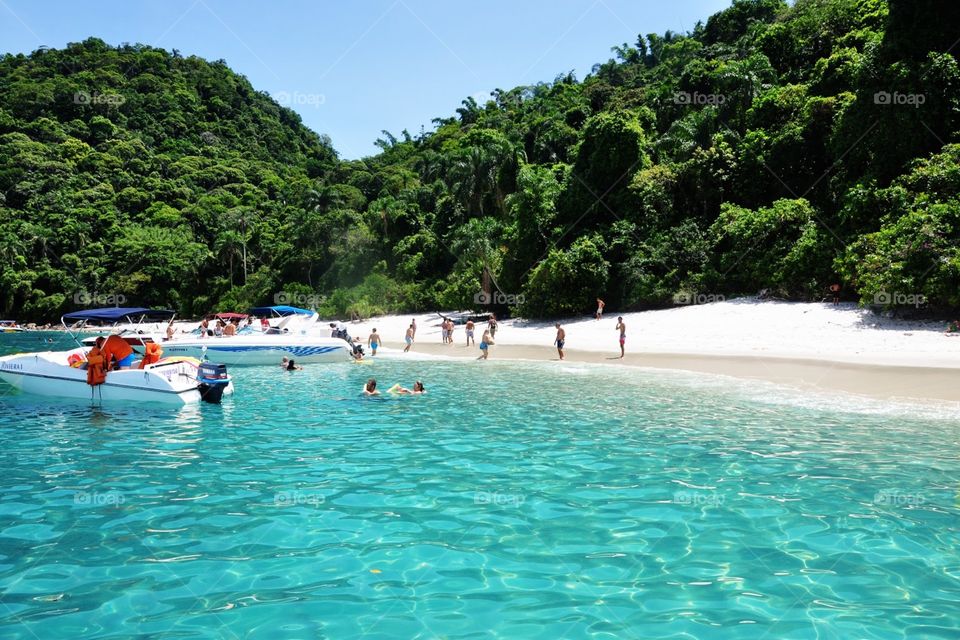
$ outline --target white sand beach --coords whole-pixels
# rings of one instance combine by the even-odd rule
[[[619,360],[617,314],[606,314],[600,322],[588,317],[560,320],[567,333],[566,359],[572,362],[589,362],[686,370],[768,380],[798,386],[832,389],[874,396],[960,401],[960,335],[946,335],[944,322],[897,320],[848,303],[839,305],[742,299],[622,315],[627,328],[626,358]],[[413,353],[474,359],[480,352],[475,346],[466,348],[464,326],[456,326],[453,347],[442,344],[438,314],[420,314],[409,316],[387,316],[350,324],[351,333],[364,339],[375,326],[393,358],[402,356],[394,351],[403,346],[404,332],[412,317],[418,326]],[[500,321],[490,359],[557,360],[554,322]],[[485,324],[478,326],[475,340],[479,341]]]

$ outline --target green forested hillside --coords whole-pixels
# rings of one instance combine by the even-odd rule
[[[671,304],[677,293],[731,295],[761,291],[799,299],[820,299],[829,283],[843,282],[845,295],[871,303],[914,305],[921,295],[932,308],[960,307],[960,5],[944,0],[738,0],[687,34],[649,34],[614,48],[615,58],[600,64],[582,82],[567,73],[546,84],[495,91],[484,105],[468,98],[454,116],[436,119],[434,132],[383,134],[380,154],[360,161],[339,161],[328,140],[304,128],[297,115],[260,93],[224,65],[143,46],[112,47],[93,39],[67,47],[0,59],[0,314],[42,320],[101,296],[122,295],[131,303],[170,306],[188,315],[267,302],[319,303],[327,313],[475,307],[481,286],[494,289],[494,303],[530,317],[585,312],[598,294],[615,310]]]

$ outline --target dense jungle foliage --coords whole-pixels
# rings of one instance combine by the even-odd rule
[[[221,61],[211,62],[141,45],[110,46],[97,39],[0,59],[0,315],[52,320],[65,310],[112,301],[171,307],[186,315],[278,302],[317,306],[328,315],[489,306],[534,318],[587,312],[599,294],[613,311],[646,308],[709,295],[769,294],[796,299],[822,299],[829,284],[842,282],[844,298],[891,306],[960,307],[960,3],[942,0],[738,0],[688,33],[647,34],[621,45],[582,82],[569,73],[537,85],[494,91],[486,104],[468,98],[454,116],[436,119],[434,131],[382,135],[373,158],[339,160],[329,139],[304,128],[297,114],[258,91]]]

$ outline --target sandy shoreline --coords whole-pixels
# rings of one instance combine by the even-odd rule
[[[960,336],[946,336],[941,323],[898,320],[877,315],[852,305],[771,302],[742,299],[722,303],[627,314],[623,316],[628,328],[625,359],[620,360],[615,327],[616,313],[598,322],[590,318],[573,318],[562,323],[567,331],[566,362],[670,369],[766,381],[802,389],[851,393],[875,398],[960,402]],[[555,330],[553,322],[502,321],[489,357],[495,360],[558,361],[557,350],[552,346]],[[438,314],[413,315],[418,324],[414,353],[474,360],[480,353],[476,346],[466,347],[463,325],[456,326],[453,346],[442,344]],[[412,316],[389,316],[349,324],[350,333],[365,340],[375,326],[383,344],[391,350],[390,358],[402,358],[402,338]],[[478,324],[474,339],[479,342],[486,323]]]
[[[667,369],[729,376],[737,378],[761,380],[803,389],[851,393],[882,399],[900,399],[960,402],[960,368],[848,362],[815,358],[777,357],[745,355],[654,353],[628,353],[623,360],[609,354],[567,349],[564,361],[573,364],[584,363]],[[499,345],[491,348],[491,360],[540,361],[558,361],[556,349],[544,346]],[[460,345],[449,346],[433,343],[417,343],[412,353],[468,360],[476,359],[479,349]],[[402,349],[403,343],[387,341],[384,346],[397,350]],[[403,354],[392,354],[390,358],[402,358]]]

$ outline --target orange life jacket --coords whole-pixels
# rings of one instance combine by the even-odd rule
[[[162,355],[163,351],[161,345],[157,343],[152,342],[145,345],[145,354],[140,363],[139,368],[142,369],[146,366],[158,362]]]
[[[107,359],[108,371],[112,362],[119,362],[134,352],[132,348],[123,338],[117,335],[109,335],[101,348],[104,355]]]
[[[87,384],[93,386],[99,385],[104,383],[106,379],[106,359],[99,348],[94,347],[87,354]]]

